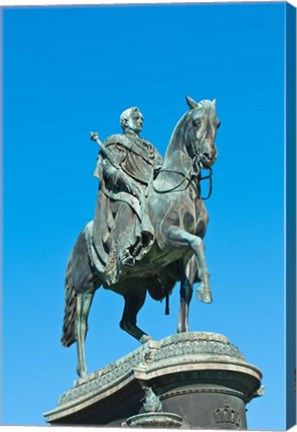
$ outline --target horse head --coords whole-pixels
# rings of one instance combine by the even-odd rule
[[[187,113],[185,119],[188,125],[189,135],[186,143],[187,151],[191,157],[196,159],[201,168],[210,168],[215,162],[218,156],[218,153],[215,145],[215,141],[217,130],[220,125],[220,122],[216,115],[216,100],[211,101],[209,100],[203,100],[198,103],[186,95],[186,99],[190,109]]]

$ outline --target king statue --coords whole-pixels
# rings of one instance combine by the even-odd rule
[[[154,174],[163,161],[162,157],[156,148],[146,140],[140,137],[143,125],[143,116],[137,107],[133,107],[126,110],[120,115],[120,123],[124,133],[113,135],[107,138],[103,145],[100,141],[97,133],[91,134],[91,138],[101,146],[98,156],[94,175],[100,180],[94,220],[93,241],[93,258],[95,253],[96,267],[106,278],[105,283],[109,285],[117,283],[123,267],[134,266],[136,261],[140,260],[149,250],[155,239],[154,230],[148,213],[146,195],[148,185]]]

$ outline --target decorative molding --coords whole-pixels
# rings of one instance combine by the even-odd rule
[[[170,336],[158,342],[151,340],[132,353],[102,369],[87,376],[77,381],[76,385],[63,394],[60,399],[59,405],[62,405],[94,392],[98,393],[98,389],[103,390],[123,379],[129,374],[133,373],[133,368],[141,367],[145,369],[154,364],[154,367],[158,367],[159,362],[163,364],[166,359],[167,364],[171,358],[177,363],[181,364],[189,361],[190,356],[197,356],[196,361],[202,360],[202,356],[207,356],[216,359],[222,357],[227,357],[241,362],[245,362],[245,358],[241,352],[223,335],[212,333],[193,333],[182,333]]]
[[[202,393],[216,393],[234,396],[241,398],[239,399],[244,399],[243,397],[243,393],[235,390],[231,390],[223,387],[203,387],[199,388],[195,387],[197,388],[189,388],[178,390],[168,392],[162,395],[161,394],[160,400],[163,401],[170,398],[184,395]]]
[[[130,373],[131,374],[133,370],[133,367],[137,367],[143,361],[145,353],[145,346],[142,346],[132,353],[113,363],[104,368],[97,371],[77,381],[75,386],[71,388],[62,395],[59,402],[59,406],[77,399],[85,395],[93,392],[97,393],[99,388],[102,391],[110,386],[115,384],[117,381],[122,380]]]
[[[261,372],[254,366],[247,363],[244,356],[235,345],[231,344],[227,337],[214,333],[206,333],[191,332],[172,335],[159,341],[150,340],[133,352],[105,367],[77,381],[74,386],[62,395],[56,408],[52,411],[45,414],[47,422],[55,422],[73,415],[81,410],[91,409],[96,406],[102,410],[101,418],[105,417],[104,410],[104,404],[106,400],[120,401],[125,393],[134,392],[139,390],[141,399],[141,392],[145,392],[145,387],[160,386],[164,389],[158,392],[161,401],[174,395],[170,390],[171,381],[182,387],[192,382],[191,390],[180,388],[175,394],[181,394],[203,392],[210,392],[236,396],[245,402],[253,398],[261,383]],[[203,389],[203,383],[208,383],[208,388]],[[163,394],[166,387],[169,393]]]

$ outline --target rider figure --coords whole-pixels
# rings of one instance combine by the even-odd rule
[[[107,285],[116,283],[124,266],[132,266],[148,252],[154,240],[154,230],[149,217],[146,198],[146,191],[154,170],[162,164],[162,157],[152,144],[139,136],[143,123],[143,117],[138,108],[133,107],[126,110],[120,115],[120,122],[123,133],[110,136],[105,141],[103,145],[97,140],[102,147],[99,153],[96,168],[94,174],[100,181],[94,221],[93,244],[97,257],[97,265],[99,271],[105,273]]]

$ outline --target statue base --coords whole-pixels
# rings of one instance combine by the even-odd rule
[[[180,428],[211,429],[247,429],[246,404],[256,397],[261,395],[261,371],[246,361],[242,353],[225,336],[214,333],[189,332],[172,335],[159,341],[149,341],[133,352],[106,367],[78,380],[75,386],[67,391],[61,396],[58,406],[52,411],[45,414],[46,421],[53,425],[95,425],[121,427]]]

